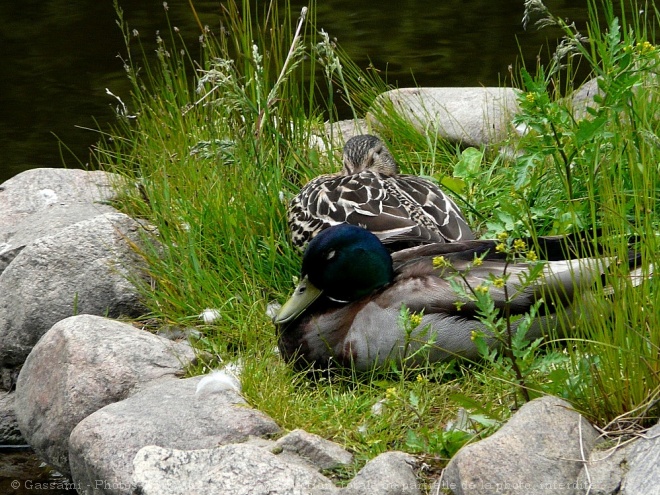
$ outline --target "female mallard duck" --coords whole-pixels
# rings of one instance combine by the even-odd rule
[[[478,358],[478,351],[471,338],[474,330],[490,335],[478,318],[474,302],[459,298],[448,281],[456,271],[461,271],[470,287],[475,288],[488,280],[510,274],[505,286],[487,285],[497,308],[502,308],[507,294],[516,294],[510,306],[514,331],[521,319],[514,316],[527,313],[535,302],[549,295],[548,302],[540,307],[526,338],[534,339],[542,335],[549,325],[556,326],[558,318],[554,304],[560,304],[567,309],[560,314],[570,318],[571,303],[588,294],[588,289],[609,263],[606,258],[564,259],[567,245],[564,238],[541,238],[541,250],[546,259],[541,277],[522,289],[519,282],[531,268],[529,263],[507,263],[504,255],[497,252],[497,240],[474,240],[458,243],[440,243],[415,247],[390,254],[373,234],[358,226],[338,225],[320,232],[309,244],[303,257],[300,283],[274,320],[278,331],[280,351],[284,358],[301,366],[312,364],[318,367],[327,367],[332,360],[341,365],[352,365],[361,371],[381,366],[389,360],[400,361],[413,354],[425,344],[429,344],[424,359],[434,362],[456,357]],[[410,333],[402,330],[400,314],[403,304],[418,320]],[[489,338],[489,345],[495,345],[494,338]],[[456,304],[458,300],[463,302],[459,310]]]
[[[442,191],[434,183],[416,176],[399,174],[398,165],[382,141],[373,135],[360,135],[347,140],[343,150],[343,168],[340,173],[320,176],[307,183],[289,205],[288,218],[292,243],[301,249],[320,231],[331,226],[346,223],[361,226],[372,232],[392,251],[416,245],[440,242],[455,242],[475,238],[458,206]]]

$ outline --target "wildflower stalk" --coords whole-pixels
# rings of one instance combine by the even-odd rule
[[[503,316],[506,327],[506,335],[507,341],[503,351],[510,362],[521,390],[525,402],[529,402],[530,398],[527,386],[521,369],[517,360],[513,352],[513,333],[511,323],[511,299],[509,293],[509,289],[506,280],[508,276],[507,271],[510,261],[510,256],[508,253],[502,274],[505,281],[503,288],[505,301],[503,309]],[[516,398],[514,395],[515,406],[518,407]]]
[[[335,52],[334,44],[330,40],[328,33],[323,30],[319,32],[323,40],[317,46],[317,51],[324,64],[325,68],[326,77],[329,89],[329,97],[330,107],[332,107],[333,95],[333,74],[336,73],[348,104],[354,119],[357,119],[357,113],[352,100],[350,91],[346,80],[344,76],[341,62],[338,56]]]
[[[529,387],[518,354],[520,343],[515,340],[515,332],[524,332],[525,327],[520,325],[514,330],[513,323],[515,316],[511,314],[513,301],[540,276],[542,266],[538,261],[535,251],[528,248],[526,242],[520,239],[511,239],[505,231],[497,235],[498,242],[495,247],[495,251],[505,256],[504,268],[499,276],[491,275],[490,280],[474,287],[470,283],[468,275],[472,268],[480,266],[483,262],[483,257],[476,257],[466,270],[457,270],[443,255],[433,259],[433,267],[449,269],[450,276],[460,279],[461,284],[449,278],[453,290],[464,300],[457,303],[457,310],[461,308],[467,300],[474,302],[479,311],[479,319],[492,335],[501,345],[502,352],[506,362],[514,374],[524,400],[530,401]],[[529,274],[520,278],[520,287],[512,294],[508,284],[510,264],[522,259],[530,263]],[[480,353],[490,361],[495,361],[495,354],[491,355],[482,335],[475,333],[473,338]],[[496,308],[489,287],[501,288],[503,292],[503,303],[500,309]],[[533,306],[526,317],[533,318],[536,310]]]
[[[265,120],[263,117],[263,113],[274,104],[277,99],[277,94],[285,78],[298,63],[295,59],[295,55],[298,51],[299,41],[301,37],[301,29],[305,20],[308,11],[307,7],[303,7],[301,11],[290,47],[278,77],[275,83],[271,89],[267,97],[266,108],[261,110],[259,118],[259,123],[257,131],[257,135],[261,134]]]
[[[308,11],[307,7],[303,7],[299,18],[297,24],[293,39],[289,50],[281,71],[269,95],[269,101],[274,99],[275,93],[286,73],[290,62],[293,56],[299,40],[300,38],[300,32]]]

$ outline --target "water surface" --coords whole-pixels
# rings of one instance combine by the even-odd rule
[[[0,183],[22,170],[38,167],[81,167],[89,161],[89,148],[97,139],[96,129],[114,121],[115,100],[105,93],[105,87],[129,102],[129,86],[123,71],[121,57],[125,49],[111,0],[24,0],[0,2],[0,53],[5,69],[0,80]],[[427,86],[458,86],[497,85],[508,78],[508,67],[516,62],[522,49],[524,61],[533,66],[539,52],[547,59],[547,49],[543,48],[546,36],[557,36],[557,31],[525,32],[522,27],[523,1],[499,0],[382,0],[378,2],[357,2],[353,0],[318,0],[317,25],[332,35],[362,68],[370,63],[387,74],[388,81],[403,87],[417,84]],[[130,27],[138,30],[148,52],[152,55],[156,32],[166,33],[168,25],[162,2],[157,0],[120,1]],[[168,3],[170,20],[194,46],[199,31],[187,1],[177,0]],[[555,14],[581,22],[586,18],[586,0],[568,1],[546,1]],[[195,5],[203,23],[217,31],[220,25],[220,2],[195,0]],[[292,17],[296,19],[303,2],[294,1]]]

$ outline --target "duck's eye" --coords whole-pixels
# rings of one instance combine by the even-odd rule
[[[336,255],[336,251],[334,250],[330,250],[326,255],[326,260],[329,261],[333,259]]]

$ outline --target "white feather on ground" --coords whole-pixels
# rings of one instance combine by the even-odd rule
[[[199,382],[196,389],[196,396],[216,393],[229,390],[241,393],[242,387],[239,379],[241,368],[240,364],[229,364],[222,369],[205,375]]]

